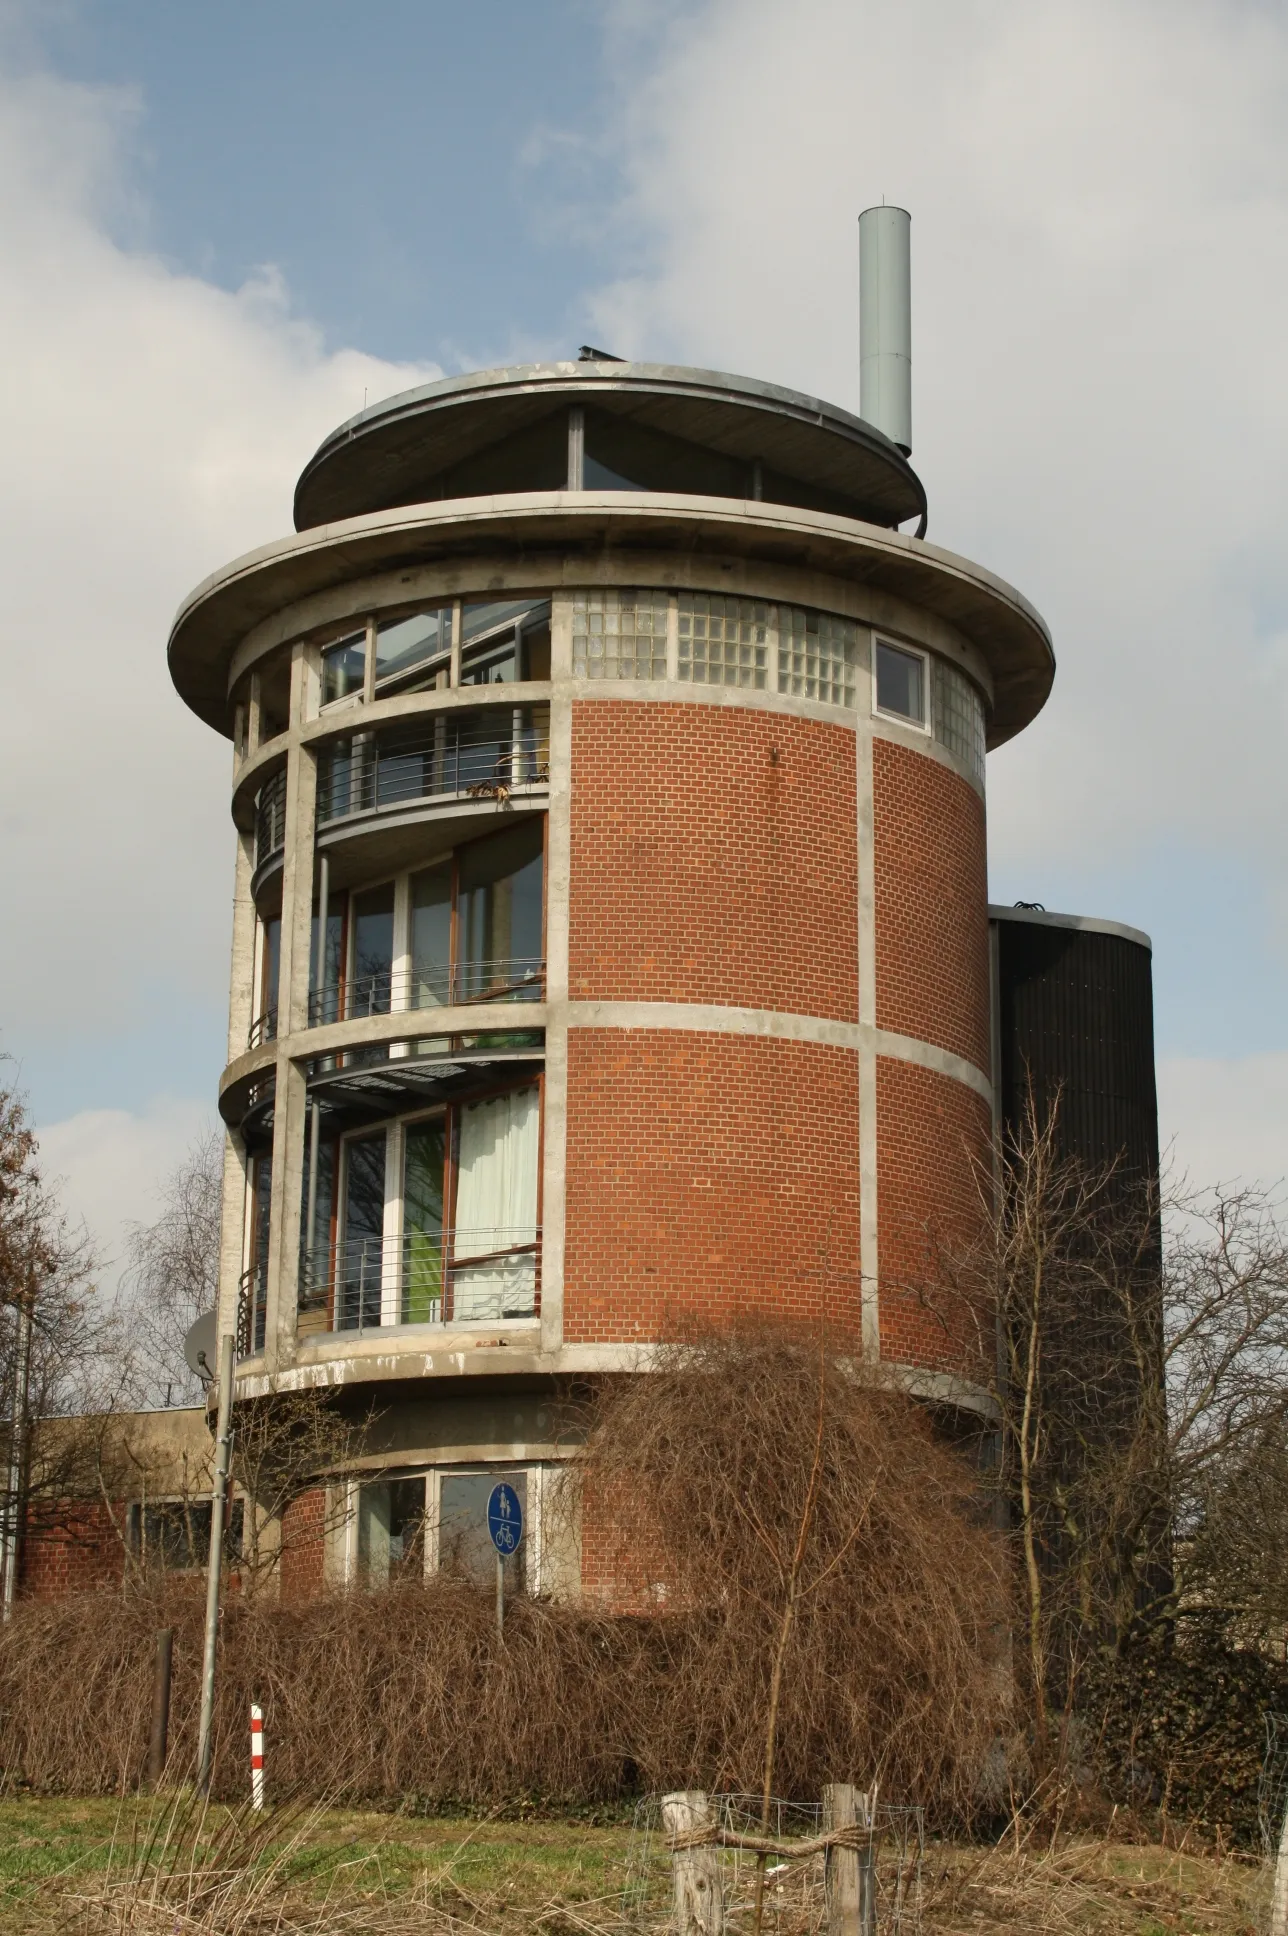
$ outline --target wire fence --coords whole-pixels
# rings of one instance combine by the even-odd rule
[[[1258,1787],[1258,1821],[1263,1851],[1271,1859],[1277,1856],[1288,1805],[1288,1715],[1268,1711],[1264,1717],[1266,1741]]]
[[[922,1888],[925,1845],[924,1811],[880,1802],[874,1808],[869,1847],[875,1886],[876,1928],[880,1936],[920,1936],[922,1925]],[[639,1801],[633,1817],[623,1901],[625,1919],[640,1926],[663,1924],[670,1918],[672,1905],[671,1854],[662,1820],[661,1794],[652,1794]],[[814,1936],[826,1929],[825,1858],[821,1853],[800,1859],[769,1858],[766,1866],[763,1926],[775,1936]],[[758,1858],[743,1849],[718,1848],[725,1926],[731,1932],[752,1929]],[[820,1835],[824,1826],[822,1804],[798,1803],[776,1798],[771,1803],[768,1834],[776,1840],[807,1839]],[[718,1830],[751,1836],[761,1831],[762,1801],[757,1795],[716,1793],[708,1796],[712,1818]]]

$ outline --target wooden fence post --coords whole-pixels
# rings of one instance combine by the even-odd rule
[[[834,1845],[825,1852],[825,1892],[829,1936],[876,1936],[875,1881],[873,1870],[873,1850]],[[825,1832],[855,1826],[871,1828],[869,1795],[848,1784],[831,1784],[823,1788],[823,1827]]]
[[[170,1707],[173,1633],[171,1627],[157,1632],[154,1668],[152,1714],[147,1767],[147,1782],[154,1787],[161,1781],[167,1756],[169,1711]]]
[[[679,1936],[723,1936],[724,1910],[718,1852],[714,1843],[672,1851],[672,1866],[675,1925]],[[662,1797],[661,1808],[663,1827],[669,1837],[684,1835],[713,1825],[708,1795],[700,1791],[679,1791]]]

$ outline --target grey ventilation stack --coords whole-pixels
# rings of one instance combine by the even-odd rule
[[[883,205],[866,209],[860,216],[860,416],[883,433],[907,456],[911,451],[910,214],[904,209]]]

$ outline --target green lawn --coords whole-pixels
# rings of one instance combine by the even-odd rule
[[[124,1801],[21,1799],[0,1802],[0,1930],[7,1936],[50,1936],[65,1930],[143,1932],[143,1936],[237,1936],[262,1929],[326,1936],[341,1926],[356,1936],[461,1936],[468,1930],[527,1936],[623,1936],[628,1927],[622,1896],[631,1857],[631,1828],[569,1821],[420,1817],[344,1809],[267,1811],[260,1817],[163,1798]],[[1012,1936],[1012,1932],[1059,1932],[1066,1936],[1253,1936],[1264,1909],[1265,1874],[1245,1858],[1073,1837],[1054,1848],[929,1844],[924,1867],[923,1936]],[[640,1936],[656,1936],[665,1921],[667,1886],[664,1852],[656,1848],[655,1885]],[[215,1909],[186,1895],[192,1873],[205,1885],[213,1872],[236,1876],[234,1894]],[[770,1913],[765,1936],[806,1936],[806,1922]],[[168,1823],[184,1825],[177,1860],[157,1857]],[[180,1880],[158,1893],[151,1879],[169,1866]],[[110,1906],[100,1900],[108,1883],[116,1890]],[[253,1896],[262,1915],[247,1913]]]

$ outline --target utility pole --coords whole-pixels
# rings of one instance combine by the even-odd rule
[[[16,1595],[19,1552],[19,1529],[26,1434],[33,1320],[32,1311],[33,1296],[30,1292],[16,1304],[17,1323],[9,1469],[6,1495],[3,1552],[3,1620],[7,1623],[11,1618]]]
[[[203,1793],[209,1792],[213,1751],[213,1720],[223,1541],[231,1447],[231,1418],[235,1339],[229,1332],[222,1338],[219,1375],[215,1471],[213,1484],[206,1616],[198,1752],[197,1788]]]

